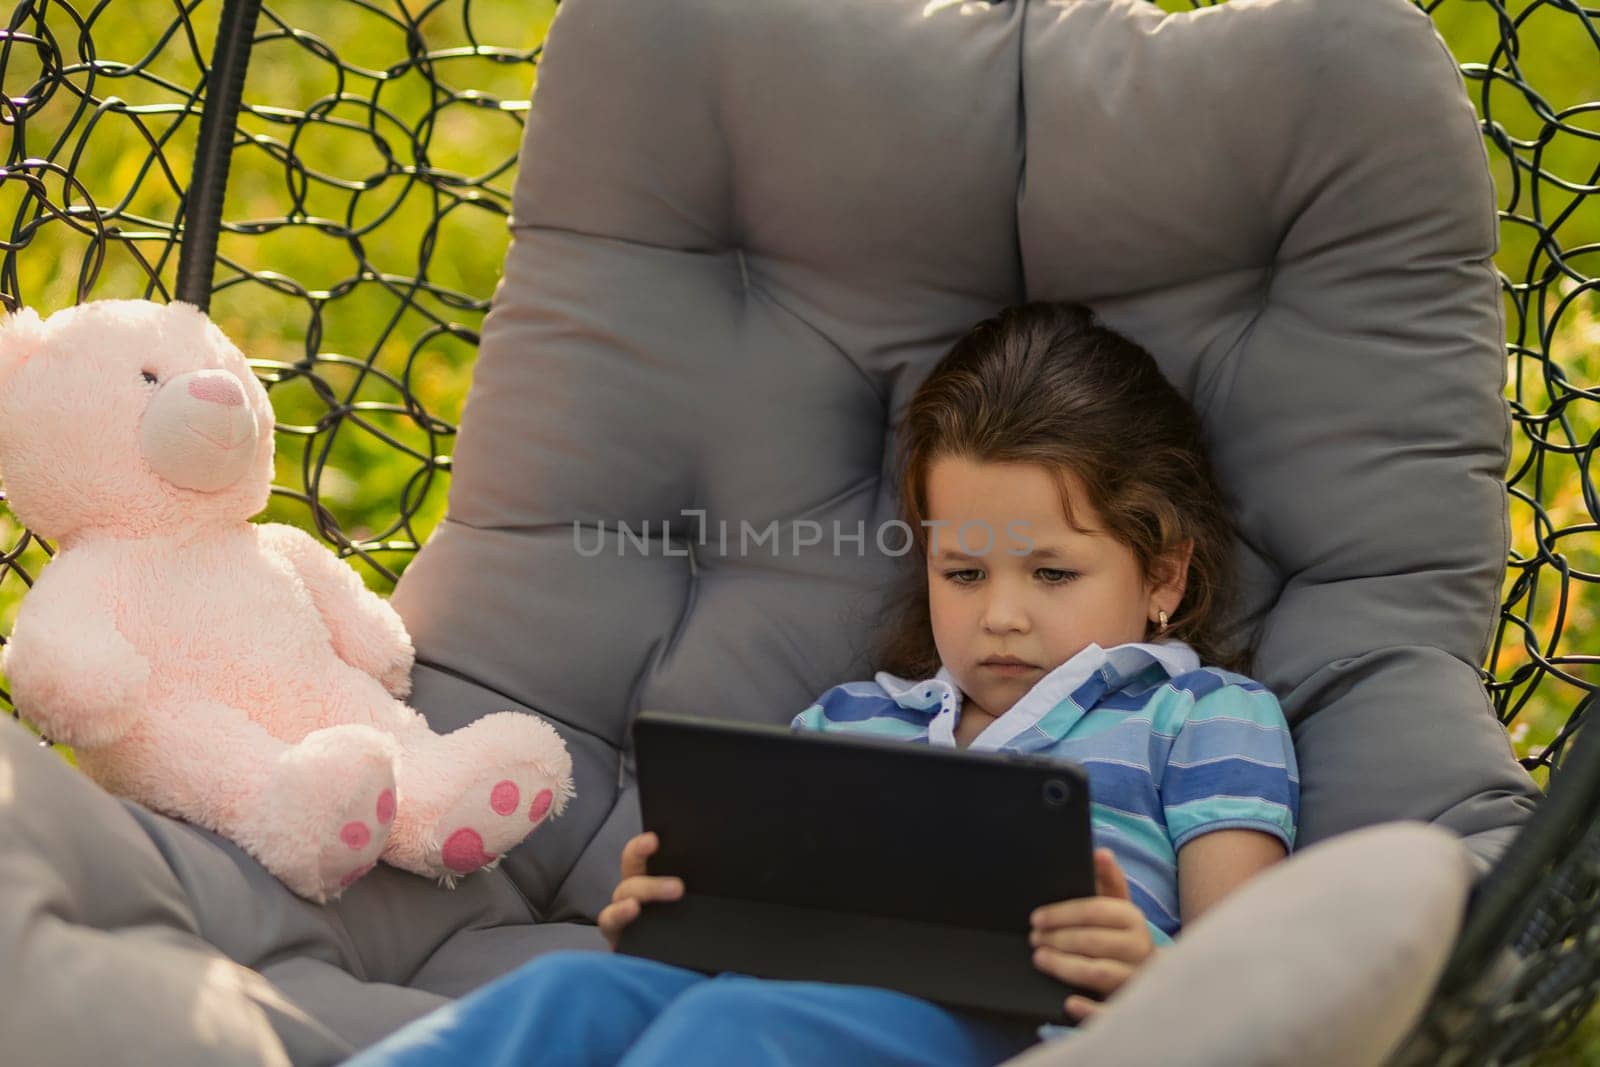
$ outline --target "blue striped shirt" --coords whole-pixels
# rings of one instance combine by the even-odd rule
[[[1132,898],[1146,915],[1157,943],[1167,943],[1180,930],[1177,854],[1185,844],[1211,831],[1239,828],[1268,832],[1292,849],[1298,815],[1298,772],[1288,726],[1275,696],[1256,681],[1218,668],[1201,666],[1193,650],[1177,640],[1103,648],[1093,643],[1048,674],[971,742],[970,749],[1033,754],[1078,763],[1090,782],[1092,832],[1096,845],[1111,848],[1127,877]],[[847,733],[953,747],[963,695],[943,666],[933,678],[914,683],[880,671],[872,682],[852,682],[830,688],[793,720],[792,729]]]

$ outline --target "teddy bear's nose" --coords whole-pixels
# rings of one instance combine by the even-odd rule
[[[243,391],[231,375],[221,374],[216,376],[208,375],[198,376],[190,380],[187,385],[188,394],[195,399],[231,407],[242,405],[244,401]]]

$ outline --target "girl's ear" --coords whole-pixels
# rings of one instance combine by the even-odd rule
[[[1189,567],[1193,555],[1194,543],[1193,539],[1187,539],[1157,558],[1152,569],[1151,588],[1151,614],[1158,610],[1165,610],[1170,615],[1176,612],[1186,590]]]
[[[37,311],[24,307],[0,320],[0,395],[7,390],[12,377],[37,351],[43,342],[44,324]]]

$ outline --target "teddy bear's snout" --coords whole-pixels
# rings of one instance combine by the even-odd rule
[[[259,435],[254,412],[237,377],[225,370],[202,370],[180,374],[166,381],[151,399],[142,420],[142,444],[146,460],[159,476],[182,488],[212,493],[231,486],[252,467]]]

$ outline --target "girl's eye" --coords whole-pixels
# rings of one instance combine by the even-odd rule
[[[978,569],[961,570],[946,572],[946,578],[958,585],[971,584],[981,578],[982,571]]]
[[[1039,568],[1035,573],[1048,584],[1060,584],[1072,580],[1078,576],[1077,572],[1046,568]]]
[[[156,374],[148,370],[142,371],[142,379],[147,384],[157,384],[158,378]]]

